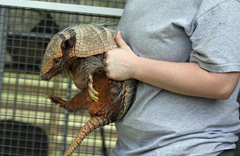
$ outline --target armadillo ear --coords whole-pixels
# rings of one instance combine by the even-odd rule
[[[71,44],[71,41],[68,39],[64,41],[62,45],[62,49],[63,48],[65,49],[70,48]]]

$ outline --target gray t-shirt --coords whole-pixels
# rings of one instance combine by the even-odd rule
[[[240,71],[240,0],[128,0],[122,17],[119,24],[119,27],[126,42],[139,57],[175,62],[195,62],[206,70],[216,72],[227,72]],[[152,86],[142,82],[138,82],[138,86],[134,103],[122,121],[116,123],[119,138],[115,147],[110,156],[216,156],[224,150],[235,148],[238,138],[236,134],[240,131],[240,125],[238,109],[239,104],[236,101],[240,85],[238,85],[234,92],[228,100],[222,100],[185,96]]]

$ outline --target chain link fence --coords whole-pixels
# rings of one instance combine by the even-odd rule
[[[76,114],[71,114],[56,105],[52,104],[46,97],[46,95],[52,95],[59,96],[68,100],[79,92],[70,79],[64,74],[57,76],[49,82],[41,81],[39,76],[40,70],[40,66],[45,49],[51,37],[61,30],[73,24],[86,23],[96,23],[96,22],[117,24],[121,16],[93,14],[87,13],[76,13],[66,9],[63,11],[54,10],[34,9],[28,7],[4,6],[0,6],[0,88],[1,92],[0,96],[0,156],[7,156],[21,155],[28,156],[58,156],[63,154],[69,146],[84,123],[91,118],[86,111],[81,111]],[[75,151],[73,156],[81,155],[94,156],[102,155],[107,156],[115,146],[117,135],[114,124],[110,124],[91,133]],[[124,8],[125,4],[125,0],[61,0],[49,1],[43,3],[33,3],[35,4],[48,5],[71,4],[71,6],[65,6],[70,9],[78,4],[80,11],[82,6],[95,6],[98,10],[100,7],[111,8]]]
[[[52,95],[59,96],[68,100],[79,92],[78,90],[67,76],[63,74],[55,77],[49,82],[41,81],[39,76],[40,66],[45,49],[50,39],[53,35],[67,27],[77,23],[111,23],[118,24],[120,16],[112,14],[105,14],[89,13],[88,10],[92,10],[104,8],[117,8],[121,12],[125,5],[126,0],[43,0],[38,1],[31,2],[46,2],[44,3],[34,3],[37,4],[49,5],[50,8],[60,4],[66,4],[67,6],[64,11],[47,9],[35,9],[42,6],[31,7],[30,5],[26,7],[17,7],[10,4],[8,6],[0,5],[0,102],[0,156],[17,156],[21,155],[28,156],[58,156],[63,154],[69,146],[84,123],[91,118],[86,111],[81,111],[76,114],[71,114],[56,105],[52,105],[45,95]],[[100,155],[107,156],[115,146],[117,135],[114,124],[110,124],[91,133],[75,151],[73,156],[96,156]],[[79,12],[71,11],[79,4]],[[236,151],[236,156],[240,156],[239,147]],[[81,12],[82,5],[90,8],[82,8],[87,11]],[[93,6],[97,8],[91,8]]]

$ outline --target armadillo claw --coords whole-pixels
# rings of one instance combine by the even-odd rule
[[[98,96],[97,98],[89,88],[88,90],[89,94],[93,101],[94,100],[96,102],[98,102]]]
[[[88,78],[90,82],[93,82],[92,76],[93,78],[92,74],[91,76],[90,74]]]
[[[93,85],[92,81],[91,83],[90,81],[88,84],[89,89],[93,94],[98,95],[98,92],[94,90]]]
[[[65,70],[67,75],[68,75],[68,77],[74,81],[75,80],[74,76],[73,76],[71,71],[69,70]]]
[[[88,78],[88,90],[89,94],[93,101],[98,102],[98,97],[94,95],[98,95],[98,93],[93,87],[93,75],[89,75]]]
[[[49,99],[50,99],[52,103],[57,104],[58,104],[58,101],[55,100],[54,96],[49,95],[45,97]]]

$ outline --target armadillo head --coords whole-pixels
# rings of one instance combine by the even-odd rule
[[[42,80],[50,80],[54,76],[60,73],[65,70],[68,75],[71,79],[75,79],[74,78],[71,73],[71,66],[77,58],[85,58],[89,56],[101,54],[107,51],[117,47],[117,45],[114,39],[114,36],[110,30],[103,27],[90,24],[82,24],[82,25],[71,27],[65,29],[61,32],[57,34],[52,38],[47,47],[43,60],[41,69],[41,73],[40,75]]]
[[[64,31],[60,33],[55,35],[50,41],[46,49],[43,59],[41,67],[41,71],[40,76],[42,80],[46,80],[48,81],[53,77],[58,74],[62,73],[65,70],[70,66],[68,60],[70,51],[73,51],[73,45],[74,45],[76,40],[74,35],[72,36],[71,36],[66,32]],[[64,35],[67,34],[69,35]]]

